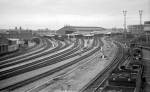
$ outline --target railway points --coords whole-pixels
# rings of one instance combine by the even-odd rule
[[[84,88],[83,86],[83,90],[82,88],[80,92],[89,92],[94,91],[99,89],[102,84],[106,79],[107,77],[108,79],[109,74],[116,66],[119,62],[120,60],[118,59],[121,59],[123,54],[123,50],[120,46],[120,48],[117,53],[116,56],[117,57],[113,59],[112,63],[107,66],[103,71],[98,74],[96,75],[98,76],[94,76],[96,77],[92,80],[90,80],[92,81],[88,83],[90,84],[87,84]]]
[[[44,82],[42,81],[44,79],[41,79],[41,81],[38,83],[31,85],[34,86],[32,85],[36,85],[38,86],[31,88],[32,89],[28,90],[29,92],[32,91],[30,92],[34,91],[35,92],[36,90],[40,91],[42,89],[44,88],[42,87],[46,88],[45,85],[48,86],[48,84],[52,84],[50,82],[54,80],[57,80],[57,77],[61,78],[60,79],[66,75],[70,74],[71,72],[75,71],[76,67],[78,70],[79,65],[80,67],[83,62],[84,64],[86,60],[86,63],[90,58],[91,60],[91,56],[90,55],[89,59],[84,60],[84,58],[82,61],[78,61],[78,62],[74,64],[70,64],[72,65],[66,67],[66,68],[62,70],[57,72],[58,73],[56,77],[56,73],[55,73],[49,76],[51,76],[55,75],[55,77],[49,77],[51,78],[46,80],[48,81],[45,83],[45,81],[43,84],[39,85],[37,84]],[[80,56],[79,57],[78,55],[74,57],[64,61],[67,62],[65,61],[69,62],[76,62],[75,59],[79,58]],[[89,52],[83,53],[83,57],[86,53],[88,53],[92,51],[87,51]],[[64,63],[63,61],[62,63]]]
[[[149,92],[150,88],[150,60],[149,53],[150,55],[150,50],[146,48],[147,49],[143,49],[143,60],[142,61],[144,66],[142,78],[143,80],[143,92]]]
[[[118,54],[111,65],[109,66],[111,67],[106,67],[105,71],[96,76],[93,80],[82,89],[81,92],[109,92],[113,91],[130,92],[141,92],[142,88],[142,78],[143,66],[141,62],[142,62],[141,60],[142,56],[141,49],[133,48],[129,50],[131,50],[131,54],[127,54],[127,52],[129,48],[124,48],[126,47],[122,46],[124,44],[117,44],[121,46],[117,46],[120,47],[121,47],[123,52],[120,52]],[[119,62],[114,65],[113,64],[115,61]],[[120,54],[122,53],[122,55]],[[112,68],[111,66],[112,65]]]
[[[54,55],[57,56],[57,55],[58,54]],[[61,53],[63,53],[62,51]],[[67,52],[67,51],[66,50],[66,52]],[[59,52],[59,54],[60,54],[60,53]]]
[[[45,53],[47,53],[49,50],[53,49],[53,47],[49,47],[48,44],[47,45],[45,45],[45,48],[39,51],[36,51],[36,52],[31,52],[31,54],[30,53],[26,55],[24,55],[17,58],[17,57],[16,58],[12,58],[8,60],[5,60],[5,61],[1,62],[0,68],[2,69],[2,68],[9,67],[9,66],[15,65],[24,62],[24,61],[29,61],[31,59],[31,60],[37,57],[45,55]],[[50,43],[49,43],[50,44]],[[34,57],[34,58],[33,57]]]
[[[27,54],[25,54],[21,56],[13,58],[11,58],[8,60],[2,61],[5,63],[7,62],[14,63],[9,61],[16,61],[14,62],[19,61],[20,61],[24,59],[28,59],[29,61],[29,58],[42,55],[51,50],[52,49],[56,48],[55,47],[47,46],[52,44],[48,42],[47,45],[46,43],[44,47],[43,45],[43,48],[37,50]],[[57,48],[57,43],[55,43],[56,45]],[[54,44],[54,43],[53,42],[53,44]]]
[[[134,52],[129,55],[127,53],[129,47],[126,48],[125,45],[115,41],[108,36],[107,36],[102,39],[106,40],[101,42],[100,37],[94,36],[93,34],[93,38],[89,39],[86,37],[76,38],[76,41],[73,41],[69,40],[62,36],[59,36],[58,35],[59,39],[55,39],[47,37],[44,37],[44,39],[48,39],[47,42],[51,42],[51,46],[50,46],[39,54],[31,54],[28,58],[30,59],[24,58],[24,59],[20,57],[21,58],[15,61],[19,63],[11,62],[7,63],[6,62],[6,68],[2,68],[0,69],[5,69],[0,71],[2,75],[0,75],[1,80],[0,81],[3,85],[0,86],[0,91],[6,90],[10,91],[15,92],[23,90],[29,92],[43,92],[46,90],[52,90],[51,88],[49,89],[49,87],[54,87],[51,85],[58,85],[56,90],[60,90],[60,86],[62,91],[66,90],[70,90],[84,92],[97,92],[101,91],[103,92],[111,90],[121,90],[124,92],[124,90],[128,91],[139,90],[141,90],[137,88],[141,86],[142,85],[137,85],[137,83],[133,83],[133,84],[133,87],[123,87],[116,84],[115,83],[115,87],[113,83],[114,83],[123,77],[129,77],[128,79],[124,78],[125,81],[135,82],[135,75],[141,75],[142,66],[137,63],[132,63],[131,65],[130,61],[135,61],[140,60],[139,53],[137,54],[132,54],[134,53],[138,53],[135,51],[139,49],[134,49],[130,52]],[[99,59],[105,59],[105,64],[107,61],[108,65],[103,65],[103,63],[99,64],[104,66],[106,66],[101,69],[100,67],[96,69],[94,66],[95,72],[87,69],[92,69],[95,63],[98,66]],[[135,72],[136,73],[132,79],[132,76],[127,76],[131,74],[130,73],[128,74],[126,70],[133,72],[135,71],[133,70],[129,70],[132,68],[136,68],[138,72]],[[125,68],[126,74],[120,72],[120,70]],[[109,48],[115,50],[108,54],[109,50]],[[112,57],[113,61],[108,63],[109,62],[106,60],[110,60],[110,57]],[[112,48],[116,45],[118,48],[118,52],[117,50]],[[86,78],[82,77],[87,75],[87,74],[91,76]],[[136,76],[140,80],[138,84],[141,84],[141,78]],[[119,70],[116,71],[120,74],[118,74],[114,71],[118,68]],[[126,86],[129,84],[131,85],[132,83],[128,82],[127,82]],[[9,65],[10,63],[11,70],[7,65],[8,64]],[[116,57],[112,55],[116,52]],[[99,44],[104,45],[103,48]],[[134,55],[131,59],[130,55]],[[79,63],[84,60],[84,63]],[[69,81],[73,81],[69,84],[68,83]],[[57,46],[58,47],[60,48],[56,50]],[[14,65],[11,65],[11,63],[14,63]],[[94,55],[93,58],[90,56]],[[118,84],[121,85],[125,85],[121,82],[123,84]],[[15,67],[13,69],[13,66],[17,66]],[[14,80],[17,78],[19,80]],[[81,86],[76,86],[79,84]],[[85,70],[87,70],[86,74]],[[90,60],[86,59],[89,58]],[[81,53],[81,55],[78,54]],[[99,55],[101,56],[96,56]],[[79,66],[74,66],[77,65]],[[87,73],[90,72],[89,74]],[[140,91],[135,91],[138,92]]]
[[[41,39],[40,38],[40,43],[35,46],[32,47],[27,49],[22,50],[17,53],[15,53],[8,55],[5,56],[0,58],[1,61],[10,60],[8,59],[12,59],[15,58],[13,59],[24,56],[31,54],[29,53],[37,52],[37,49],[41,49],[44,48],[45,42],[45,40]],[[20,53],[19,54],[19,52],[20,52]]]
[[[11,61],[18,60],[19,58],[23,58],[28,56],[29,55],[35,54],[37,52],[44,50],[46,48],[47,44],[44,43],[46,42],[42,42],[42,44],[39,44],[42,46],[38,46],[40,47],[34,50],[30,50],[30,52],[26,53],[13,57],[5,59],[3,59],[0,63],[3,62],[5,63]],[[45,46],[44,47],[44,45],[45,45]]]
[[[18,41],[15,43],[19,45],[18,47],[20,48],[18,50],[9,54],[6,53],[6,55],[0,57],[0,60],[2,60],[13,57],[17,56],[21,54],[27,53],[33,50],[35,50],[35,49],[40,47],[43,43],[43,42],[39,37],[39,41],[40,40],[38,44],[36,41],[32,41],[32,43],[35,43],[35,45],[28,47],[30,46],[26,47],[22,46],[22,44],[19,44],[22,42]]]
[[[40,59],[42,60],[36,60],[38,61],[28,63],[20,66],[16,65],[18,66],[11,69],[4,71],[0,72],[2,73],[2,72],[5,74],[0,76],[6,76],[2,78],[7,78],[11,76],[9,75],[14,76],[19,74],[19,72],[21,73],[26,72],[26,70],[28,71],[30,71],[39,67],[43,67],[44,66],[42,65],[47,66],[46,61],[48,64],[48,60],[44,59]],[[56,55],[60,53],[58,53],[56,54],[55,54],[49,57],[47,57],[47,59],[52,58],[53,60],[55,59],[51,57],[55,57],[58,56]],[[58,47],[51,50],[50,52],[52,52],[56,50],[60,50],[57,48],[63,49],[59,47],[61,46],[58,46]],[[19,67],[21,68],[17,70],[18,67]],[[45,62],[45,64],[43,64],[41,63]],[[32,66],[35,64],[37,66]],[[47,54],[45,53],[41,55]],[[41,64],[42,66],[39,65]],[[63,53],[62,51],[61,53]],[[29,68],[30,66],[30,70]],[[25,67],[26,69],[25,71]],[[19,71],[23,71],[21,72]],[[35,63],[36,62],[38,63]]]
[[[0,72],[0,92],[150,92],[150,15],[150,6],[149,8],[150,0],[0,0]]]

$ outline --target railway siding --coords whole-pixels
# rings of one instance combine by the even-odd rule
[[[47,45],[43,40],[38,46],[32,49],[30,49],[30,52],[27,52],[14,57],[8,58],[5,60],[3,59],[0,63],[3,62],[7,62],[10,61],[8,62],[13,61],[16,59],[16,60],[20,58],[22,58],[34,53],[41,51],[45,49]]]
[[[99,51],[91,56],[90,55],[90,59],[85,61],[86,60],[83,60],[85,63],[78,66],[75,70],[68,74],[62,77],[61,77],[56,81],[51,84],[51,85],[44,89],[39,92],[46,92],[50,90],[52,92],[58,91],[62,91],[66,90],[69,91],[73,91],[77,92],[85,86],[89,81],[93,79],[97,74],[98,73],[106,67],[104,66],[106,66],[110,63],[111,59],[113,59],[114,55],[113,57],[112,52],[115,52],[116,51],[116,47],[112,47],[108,46],[108,43],[103,40],[104,44],[103,48],[104,46],[105,48],[103,49],[105,53],[108,57],[106,58],[102,58],[102,54],[103,55],[101,51]],[[35,92],[34,90],[33,92]],[[109,57],[110,56],[112,57]]]
[[[149,57],[150,53],[150,50],[147,50],[143,49],[143,61],[144,67],[143,76],[142,76],[144,80],[143,79],[144,85],[143,84],[144,88],[143,92],[149,92],[150,90],[150,55]]]
[[[40,38],[38,39],[40,39],[40,43],[33,46],[32,47],[22,48],[17,52],[6,55],[0,58],[0,61],[6,60],[14,57],[17,58],[15,57],[21,56],[25,54],[29,54],[27,53],[35,51],[43,47],[45,42],[45,41]]]
[[[30,60],[27,61],[29,62],[24,62],[20,64],[8,67],[5,69],[0,70],[1,71],[8,70],[10,67],[10,69],[16,67],[27,64],[33,62],[38,61],[36,60],[41,60],[41,59],[49,57],[53,55],[64,51],[74,46],[72,45],[74,44],[71,45],[64,49],[50,54],[51,55],[47,54],[49,55],[45,55],[37,58],[34,58]],[[49,49],[42,52],[43,53],[47,52],[55,48],[49,48]],[[39,54],[34,54],[34,55],[27,57],[28,58],[38,55]],[[19,59],[21,60],[26,59],[26,58],[22,58],[24,59]],[[40,54],[41,54],[41,53],[40,52]],[[18,59],[18,61],[19,61],[19,60]],[[16,62],[17,62],[17,61],[16,60]]]
[[[41,68],[33,71],[28,72],[20,75],[16,76],[0,81],[0,84],[3,84],[3,85],[0,85],[0,88],[1,88],[1,86],[3,87],[3,86],[10,85],[29,78],[38,75],[38,74],[42,73],[42,70],[47,70],[47,69],[51,69],[52,66],[48,66],[48,68],[47,67],[43,67],[43,69]],[[65,48],[65,49],[58,51],[57,53],[59,53],[65,51],[66,49],[71,48],[73,46],[73,44],[68,47],[68,48]],[[41,57],[31,60],[33,62],[37,60],[40,60],[41,58],[49,57],[49,55],[43,57]],[[52,53],[52,55],[56,54],[56,53]],[[57,63],[56,66],[57,66]],[[54,67],[54,64],[53,67]],[[23,64],[23,63],[22,64]],[[47,69],[46,69],[47,68]],[[42,70],[41,69],[42,69]]]
[[[118,50],[116,52],[115,56],[112,61],[114,62],[110,62],[110,64],[101,72],[96,75],[96,77],[94,77],[94,79],[81,90],[79,91],[82,92],[95,92],[100,89],[101,89],[102,85],[105,81],[105,79],[107,79],[110,73],[119,63],[121,58],[122,58],[124,50],[123,50],[122,46],[121,46],[117,44],[116,45],[118,46]]]

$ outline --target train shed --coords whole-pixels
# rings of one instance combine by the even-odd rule
[[[85,34],[97,31],[101,31],[106,30],[104,28],[100,27],[91,27],[85,26],[87,27],[83,26],[64,26],[64,27],[58,30],[57,31],[56,33],[60,35],[70,34],[75,33],[81,34]]]

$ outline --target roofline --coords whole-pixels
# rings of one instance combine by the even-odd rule
[[[106,29],[102,27],[100,27],[88,26],[63,26],[66,27],[72,27],[85,28],[101,28]]]

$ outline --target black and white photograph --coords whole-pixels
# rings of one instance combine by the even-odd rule
[[[0,0],[0,92],[150,92],[150,0]]]

